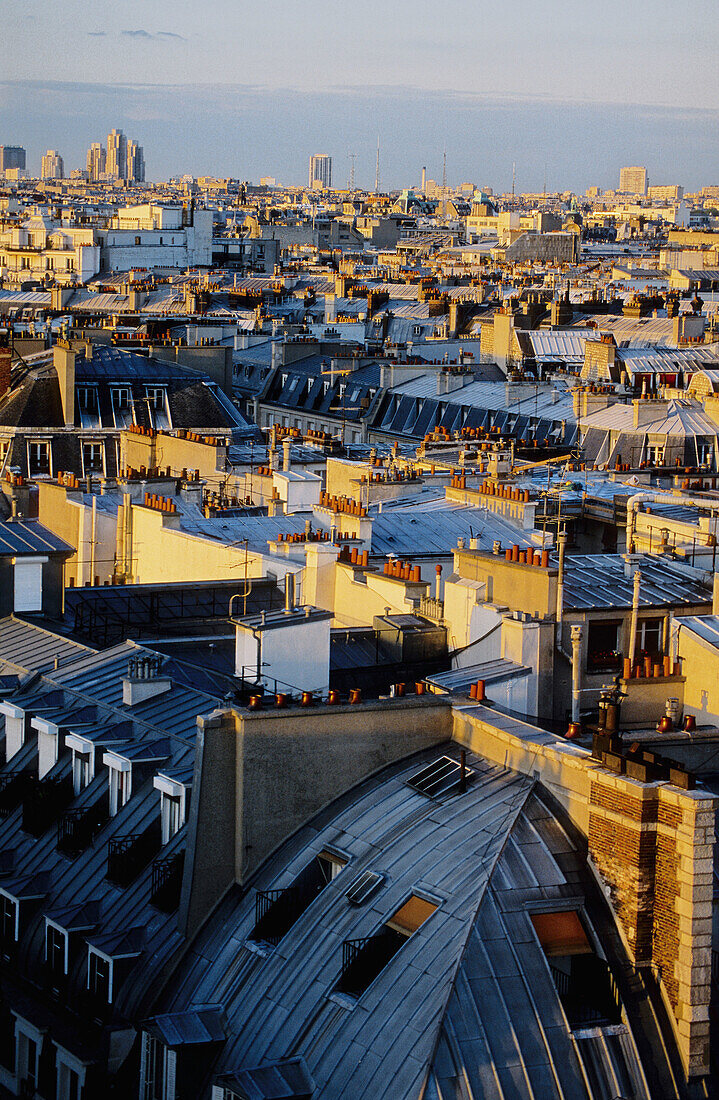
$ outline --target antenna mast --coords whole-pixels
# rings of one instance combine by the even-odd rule
[[[376,164],[375,187],[375,193],[378,194],[380,187],[380,140],[378,134],[377,145]]]
[[[514,199],[515,193],[516,169],[516,162],[513,162],[512,171],[512,195]]]
[[[355,188],[355,165],[356,153],[350,152],[348,155],[350,162],[350,171],[348,187],[351,192],[353,192]]]
[[[447,181],[446,172],[446,145],[445,147],[443,157],[443,183],[442,181],[443,192],[446,192]]]

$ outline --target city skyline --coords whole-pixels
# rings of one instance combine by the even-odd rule
[[[348,152],[356,153],[356,184],[373,187],[377,134],[382,144],[382,183],[389,188],[408,185],[426,163],[429,175],[441,179],[445,147],[449,180],[473,179],[509,191],[514,162],[520,188],[541,190],[546,173],[549,187],[583,191],[589,186],[611,187],[620,165],[644,163],[653,182],[681,182],[689,191],[714,178],[719,120],[719,69],[715,63],[719,34],[713,0],[698,0],[692,7],[691,33],[677,35],[675,9],[665,0],[626,6],[615,0],[603,4],[601,25],[589,0],[513,0],[500,15],[471,0],[456,0],[452,20],[440,21],[430,0],[396,0],[389,10],[377,0],[367,1],[360,17],[347,0],[314,0],[300,20],[290,0],[270,0],[263,6],[216,0],[207,12],[186,0],[132,0],[119,8],[105,0],[72,0],[67,4],[5,0],[4,27],[13,47],[5,57],[0,95],[6,142],[26,145],[35,170],[43,148],[60,148],[68,168],[82,167],[91,136],[119,125],[152,152],[151,179],[187,173],[258,179],[269,173],[285,183],[303,184],[312,148],[325,148],[333,158],[335,182],[349,178]]]
[[[461,96],[410,88],[338,89],[331,93],[302,94],[288,89],[271,90],[237,86],[89,85],[70,82],[0,81],[5,143],[24,145],[28,151],[28,171],[38,173],[42,151],[52,146],[63,154],[67,172],[83,166],[93,134],[106,133],[112,125],[137,134],[137,141],[151,153],[151,179],[159,180],[186,173],[256,180],[269,173],[285,184],[305,185],[309,151],[325,144],[334,161],[336,186],[342,185],[349,176],[349,148],[356,154],[356,184],[369,189],[373,187],[378,130],[380,135],[383,187],[394,189],[418,182],[424,164],[429,178],[442,179],[442,153],[446,145],[448,181],[454,186],[466,180],[509,192],[515,163],[518,190],[530,191],[555,190],[585,191],[587,187],[616,188],[619,169],[625,164],[645,163],[653,183],[680,183],[689,192],[714,181],[716,156],[707,136],[719,126],[719,110],[659,107],[655,105],[612,107],[612,152],[600,154],[608,123],[609,105],[520,98]],[[403,117],[406,136],[401,144],[394,139],[386,120]],[[183,115],[178,117],[177,101],[184,92]],[[567,137],[559,147],[555,136],[560,129]]]

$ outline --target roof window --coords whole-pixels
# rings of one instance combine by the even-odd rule
[[[407,784],[419,792],[431,798],[437,798],[461,787],[474,773],[472,769],[468,769],[461,763],[444,755],[418,771],[407,780]]]
[[[255,925],[249,938],[254,941],[263,941],[275,945],[284,937],[315,899],[340,872],[347,863],[347,858],[323,849],[299,874],[291,885],[281,890],[257,891]]]
[[[569,1025],[572,1030],[590,1027],[600,1027],[621,1023],[621,1004],[615,980],[606,961],[595,953],[578,912],[573,910],[530,914],[530,918],[540,944],[546,956],[552,978]]]
[[[342,972],[337,987],[338,991],[358,997],[369,987],[405,943],[437,909],[437,905],[416,895],[412,895],[373,936],[343,942]]]

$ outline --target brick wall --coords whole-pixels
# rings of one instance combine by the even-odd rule
[[[709,1015],[712,915],[712,873],[715,807],[713,798],[700,791],[683,791],[665,784],[644,784],[597,769],[591,780],[588,835],[590,855],[610,890],[613,905],[637,966],[652,966],[659,975],[675,1023],[678,1045],[689,1077],[709,1072]]]

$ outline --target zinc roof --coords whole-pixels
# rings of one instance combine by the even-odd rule
[[[35,519],[13,519],[0,524],[0,555],[4,556],[45,555],[52,553],[64,553],[70,555],[74,549]]]

